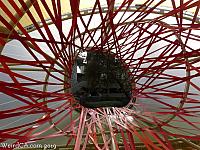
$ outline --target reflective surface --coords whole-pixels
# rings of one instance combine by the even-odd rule
[[[79,73],[77,72],[77,81],[76,86],[78,86],[76,91],[74,91],[74,95],[82,106],[90,108],[107,107],[123,107],[127,105],[131,98],[132,90],[132,86],[128,74],[128,70],[124,69],[123,63],[118,60],[112,53],[108,54],[100,52],[88,52],[85,59],[80,57],[77,58],[76,65],[77,69],[81,68]],[[74,86],[76,85],[71,85]]]

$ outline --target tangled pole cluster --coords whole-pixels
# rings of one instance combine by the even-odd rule
[[[174,149],[170,141],[174,138],[184,138],[192,140],[200,140],[200,121],[199,117],[200,99],[200,59],[199,12],[200,0],[183,1],[167,0],[156,1],[152,0],[146,0],[141,4],[136,0],[125,0],[121,1],[107,0],[104,4],[99,0],[91,1],[91,7],[83,10],[80,7],[82,3],[78,0],[55,0],[51,1],[35,0],[30,0],[30,6],[22,0],[14,1],[8,0],[9,6],[0,0],[2,13],[0,17],[1,24],[0,37],[0,92],[1,106],[0,116],[1,120],[0,135],[0,142],[38,142],[44,139],[62,137],[66,139],[65,146],[73,145],[75,150],[85,149],[92,144],[97,149],[119,149],[122,144],[125,149],[135,149],[135,143],[142,142],[149,149]],[[102,52],[106,55],[112,53],[123,63],[125,68],[129,71],[128,75],[131,81],[132,89],[132,99],[126,107],[103,107],[91,109],[86,108],[79,104],[71,91],[71,79],[73,75],[73,66],[78,55],[83,52]],[[23,50],[28,57],[15,57],[15,53]],[[61,13],[65,7],[70,7],[70,13],[65,16]],[[25,14],[27,19],[31,26],[24,26],[22,20]],[[20,46],[9,49],[13,41],[17,41]],[[165,9],[161,6],[167,2],[171,9]],[[23,122],[17,123],[20,118],[23,118]],[[14,123],[7,124],[11,119]],[[14,105],[7,104],[15,101]],[[64,24],[64,20],[69,24]],[[187,14],[192,11],[191,15]]]

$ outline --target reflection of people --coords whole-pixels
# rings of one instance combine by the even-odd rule
[[[100,72],[101,66],[100,66],[97,58],[96,60],[94,56],[91,56],[90,59],[88,57],[88,61],[85,74],[86,74],[87,82],[88,89],[89,89],[91,94],[95,92],[95,90],[94,90],[98,84],[99,83],[100,75],[101,75]]]

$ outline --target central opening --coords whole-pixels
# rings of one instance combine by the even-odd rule
[[[88,108],[111,107],[123,107],[127,105],[131,99],[131,84],[128,76],[128,72],[120,61],[120,60],[115,57],[114,54],[107,54],[100,52],[85,52],[78,55],[76,59],[75,64],[73,68],[72,79],[72,92],[79,103],[83,106]]]

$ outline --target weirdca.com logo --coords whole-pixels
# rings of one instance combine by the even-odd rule
[[[0,148],[5,149],[12,149],[27,148],[42,149],[56,149],[56,144],[43,144],[29,143],[21,143],[17,142],[16,144],[2,143],[0,144]]]

